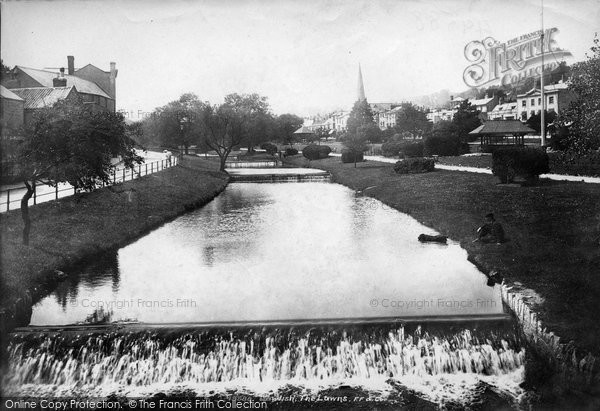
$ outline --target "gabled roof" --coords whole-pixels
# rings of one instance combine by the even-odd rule
[[[479,127],[469,133],[472,135],[504,135],[525,134],[534,133],[535,131],[524,124],[519,120],[493,120],[491,121],[486,121]]]
[[[544,91],[547,92],[552,92],[569,89],[568,88],[568,83],[559,83],[555,84],[544,86]],[[541,93],[539,88],[533,88],[525,93],[517,95],[518,99],[519,98],[527,97],[535,95],[540,95]]]
[[[314,132],[308,128],[303,126],[294,132],[294,134],[314,134]]]
[[[66,75],[65,73],[64,77],[67,81],[67,87],[75,86],[79,92],[89,94],[99,95],[108,99],[112,98],[102,90],[96,83],[71,75]],[[44,87],[54,87],[53,79],[57,77],[57,73],[50,71],[35,69],[19,66],[16,67],[39,83]]]
[[[23,99],[13,92],[3,86],[0,85],[0,94],[1,98],[6,99],[8,99],[18,101],[24,101]]]
[[[11,90],[25,101],[24,108],[27,109],[36,109],[53,106],[57,101],[65,99],[73,91],[77,91],[75,87],[71,86],[72,87],[45,87],[27,88],[13,89]]]

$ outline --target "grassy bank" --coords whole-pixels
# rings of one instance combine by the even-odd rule
[[[31,292],[34,300],[50,290],[56,282],[53,270],[67,270],[82,259],[123,245],[167,221],[189,210],[205,204],[224,189],[228,180],[227,174],[217,172],[218,165],[187,156],[178,166],[125,183],[45,203],[30,207],[32,226],[30,245],[25,247],[21,242],[22,223],[19,210],[12,211],[1,216],[1,255],[2,281],[1,296],[2,306],[6,307],[27,289]]]
[[[565,341],[574,340],[580,348],[599,354],[600,324],[597,319],[600,308],[600,285],[599,281],[600,251],[599,243],[600,229],[600,185],[543,180],[538,187],[518,187],[498,185],[494,176],[463,172],[437,171],[431,173],[411,175],[396,175],[391,164],[372,162],[359,163],[356,170],[352,164],[342,164],[339,158],[311,161],[311,166],[331,172],[335,181],[357,190],[374,197],[461,243],[469,254],[471,260],[485,272],[497,270],[511,283],[519,282],[541,295],[535,307],[546,327],[558,334]],[[483,215],[493,211],[506,230],[509,241],[503,245],[473,243],[476,228],[482,224]],[[304,166],[306,160],[299,155],[287,159],[289,165]]]

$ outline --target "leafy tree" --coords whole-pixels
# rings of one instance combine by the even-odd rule
[[[558,120],[558,124],[569,127],[570,134],[565,143],[569,150],[579,154],[584,154],[592,150],[600,148],[600,39],[596,35],[591,48],[592,54],[587,56],[587,61],[576,63],[572,68],[572,74],[569,89],[577,96],[575,100]]]
[[[456,129],[456,132],[461,140],[461,142],[468,142],[470,138],[469,133],[481,125],[481,121],[479,117],[480,112],[466,100],[461,103],[453,117],[452,122]]]
[[[91,190],[104,183],[109,183],[113,167],[111,159],[121,157],[125,167],[132,168],[144,160],[135,153],[133,140],[128,136],[123,115],[119,113],[105,112],[93,112],[79,102],[59,101],[53,107],[43,109],[35,115],[31,124],[25,129],[23,141],[19,148],[17,156],[21,172],[21,176],[27,189],[21,201],[21,214],[24,222],[23,235],[23,243],[28,246],[31,226],[28,203],[33,194],[37,183],[43,183],[54,187],[61,183],[68,183],[76,189]]]
[[[274,119],[271,113],[267,97],[261,96],[256,93],[248,94],[240,94],[234,93],[226,96],[224,104],[243,114],[244,118],[244,126],[242,143],[246,144],[249,152],[253,151],[254,147],[264,142],[269,141],[274,129]]]
[[[427,118],[427,113],[425,110],[418,107],[409,102],[401,105],[402,109],[397,112],[396,119],[396,125],[394,129],[397,133],[410,132],[414,138],[421,137],[431,129],[431,123]]]
[[[234,147],[240,145],[246,136],[247,124],[247,113],[244,108],[233,106],[229,104],[223,104],[219,106],[206,106],[199,122],[200,130],[203,144],[216,152],[220,158],[220,170],[225,171],[226,160]]]
[[[541,133],[541,115],[536,113],[530,116],[526,123],[529,127],[533,128],[537,133]],[[544,122],[547,130],[548,129],[548,125],[554,122],[557,117],[556,111],[550,111],[545,110]]]
[[[294,134],[295,131],[302,127],[303,121],[301,117],[291,114],[282,114],[277,117],[275,121],[278,139],[291,147],[296,140],[296,136]]]
[[[362,154],[367,148],[367,142],[369,138],[369,133],[372,132],[371,125],[367,124],[359,127],[352,133],[348,132],[344,137],[343,144],[347,149],[351,151],[354,159],[354,165],[356,168],[356,160],[359,154]]]
[[[347,133],[354,134],[359,127],[371,124],[375,124],[372,111],[367,101],[368,100],[358,100],[354,105],[349,115],[347,123]]]
[[[151,115],[149,119],[145,120],[145,125],[149,138],[159,141],[161,145],[168,147],[175,148],[183,146],[186,154],[189,154],[189,147],[197,143],[199,139],[198,124],[197,126],[198,117],[206,104],[200,100],[194,93],[185,93],[177,100],[170,102],[164,106],[157,108]]]

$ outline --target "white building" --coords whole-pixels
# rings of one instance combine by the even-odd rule
[[[511,120],[518,119],[517,102],[509,102],[507,103],[499,104],[494,107],[492,111],[488,113],[488,119],[493,120],[498,119],[507,120]]]
[[[548,112],[553,111],[557,113],[566,108],[576,97],[568,88],[568,83],[560,82],[556,84],[550,85],[544,87],[546,104],[545,107]],[[535,88],[525,93],[517,96],[517,109],[519,114],[519,118],[524,121],[535,114],[540,114],[542,107],[541,90]]]

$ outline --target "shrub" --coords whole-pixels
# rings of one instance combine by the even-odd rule
[[[331,147],[322,145],[320,146],[312,144],[305,147],[302,151],[303,156],[310,160],[316,160],[329,157],[328,156],[331,151]]]
[[[422,157],[424,150],[423,142],[407,141],[390,141],[382,144],[381,150],[383,155],[387,157],[393,157],[403,155],[407,157]]]
[[[526,183],[534,183],[538,179],[540,174],[549,172],[549,159],[547,154],[542,150],[533,148],[515,147],[506,147],[508,148],[496,149],[492,155],[492,171],[494,175],[498,177],[501,183],[513,183],[516,177],[520,177],[525,179]]]
[[[403,153],[406,157],[423,157],[424,151],[424,146],[423,142],[411,142],[406,144],[405,144],[402,151]]]
[[[468,152],[468,145],[463,144],[459,136],[450,134],[442,135],[444,134],[432,134],[424,138],[424,151],[426,155],[455,156]]]
[[[298,154],[298,150],[294,148],[286,148],[285,152],[286,156],[293,156]]]
[[[383,156],[388,157],[393,157],[398,156],[398,155],[402,148],[402,143],[399,141],[389,141],[387,142],[382,144],[381,148],[382,154]]]
[[[275,145],[271,143],[264,143],[260,145],[260,148],[263,149],[269,154],[273,155],[278,152],[278,147]]]
[[[552,172],[560,174],[564,174],[588,176],[600,176],[600,151],[592,151],[583,155],[570,152],[558,152],[549,154],[550,163]]]
[[[358,152],[348,149],[344,149],[343,151],[342,149],[342,154],[341,159],[343,163],[349,163],[362,162],[364,159],[363,152]]]
[[[434,170],[435,166],[434,160],[430,158],[409,158],[404,160],[398,161],[394,166],[394,171],[399,174],[408,174],[430,172]]]

